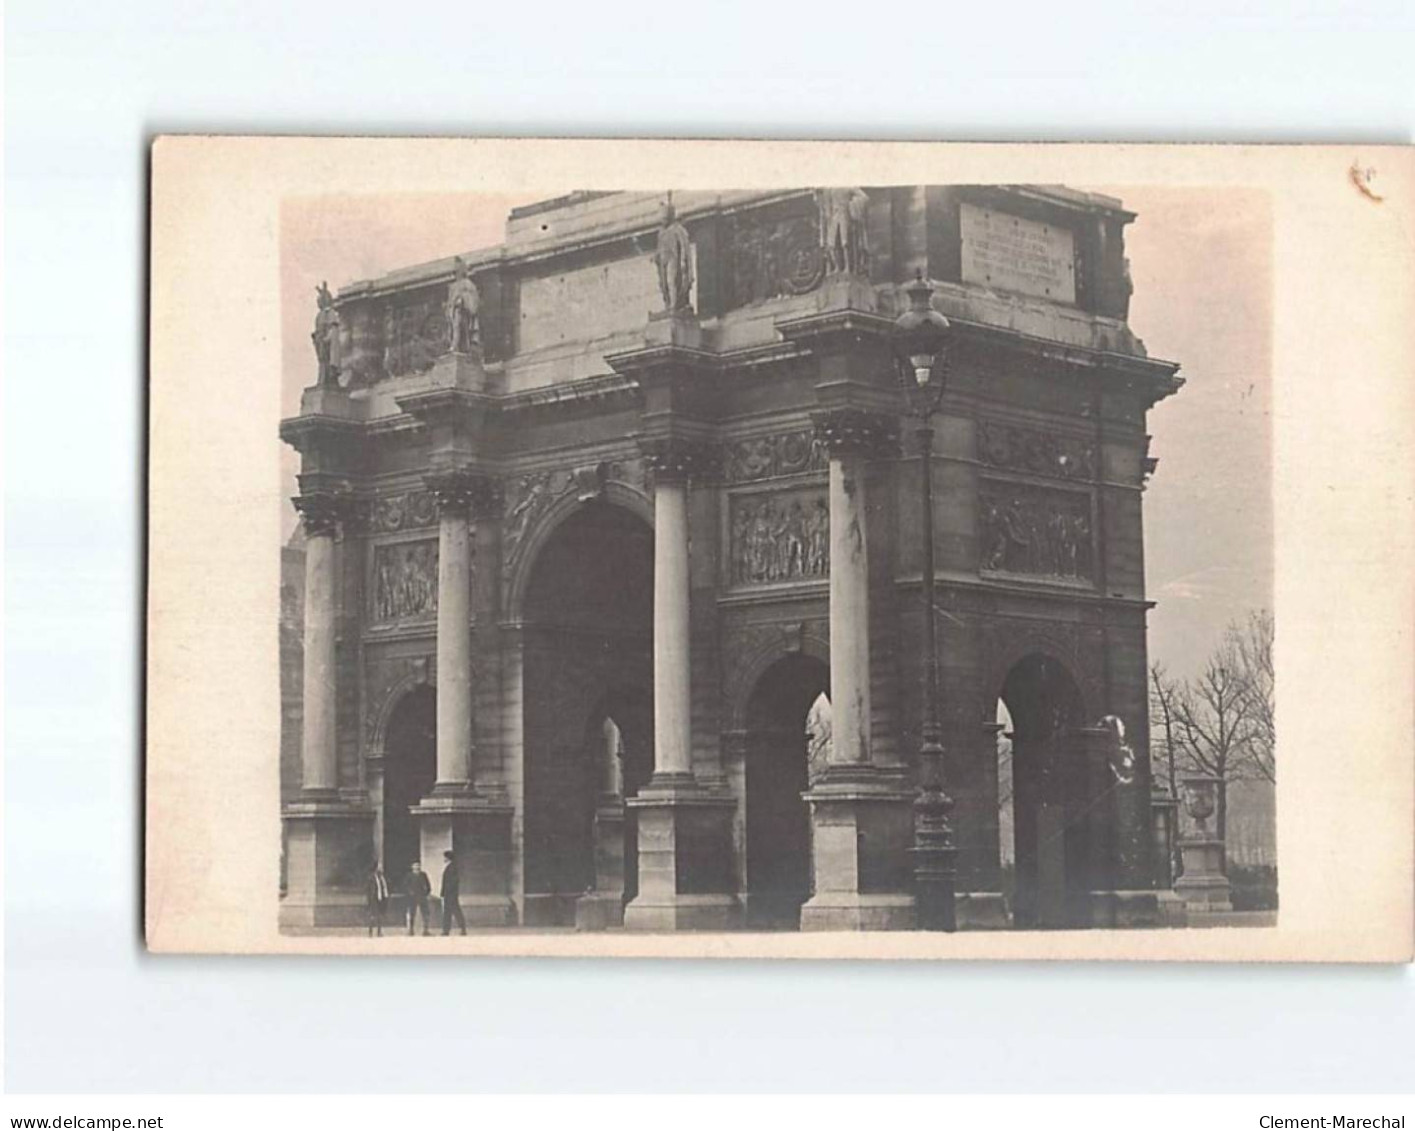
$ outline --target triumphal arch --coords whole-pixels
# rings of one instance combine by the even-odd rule
[[[1148,757],[1142,495],[1152,470],[1146,412],[1181,385],[1174,364],[1150,359],[1126,324],[1130,285],[1123,230],[1134,217],[1112,198],[1054,186],[810,188],[775,192],[579,193],[512,211],[503,244],[320,292],[309,388],[280,433],[302,456],[289,599],[282,923],[296,929],[360,922],[370,861],[381,860],[395,893],[415,859],[436,878],[446,849],[461,861],[463,910],[478,925],[649,929],[899,929],[914,925],[912,852],[924,664],[920,456],[889,348],[906,287],[922,277],[950,327],[947,388],[934,421],[932,460],[939,710],[955,840],[960,923],[972,927],[1113,925],[1156,921],[1168,881],[1157,847]]]

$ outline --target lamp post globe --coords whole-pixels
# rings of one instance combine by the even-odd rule
[[[944,788],[944,751],[938,713],[938,673],[934,598],[935,568],[932,481],[932,415],[940,407],[946,384],[951,326],[944,316],[931,308],[932,289],[920,273],[906,290],[911,306],[894,321],[892,346],[899,382],[919,423],[916,431],[921,464],[921,531],[922,537],[921,590],[924,624],[923,688],[912,855],[914,872],[916,927],[921,930],[956,930],[956,853],[950,819],[954,803]]]

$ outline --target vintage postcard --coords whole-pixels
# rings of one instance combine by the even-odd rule
[[[166,137],[152,148],[146,939],[154,951],[375,954],[1409,961],[1412,947],[1412,478],[1415,161],[1405,149]]]

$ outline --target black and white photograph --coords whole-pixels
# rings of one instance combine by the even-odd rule
[[[1102,190],[1056,185],[873,185],[754,191],[569,192],[546,200],[301,198],[282,208],[283,441],[288,482],[281,547],[281,931],[299,933],[532,929],[590,931],[976,931],[1271,926],[1277,914],[1270,519],[1270,219],[1264,194],[1232,190]],[[487,232],[485,246],[462,246],[448,232]]]

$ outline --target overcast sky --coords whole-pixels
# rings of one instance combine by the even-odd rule
[[[1126,231],[1134,288],[1129,322],[1152,356],[1180,362],[1187,385],[1150,415],[1151,453],[1161,461],[1144,498],[1148,594],[1158,604],[1150,614],[1150,654],[1180,676],[1198,670],[1230,620],[1271,604],[1272,542],[1270,451],[1271,367],[1271,232],[1266,194],[1254,191],[1080,185],[1119,197],[1139,217]],[[288,202],[282,216],[283,360],[286,374],[283,416],[298,412],[299,389],[315,377],[310,339],[316,283],[326,278],[334,289],[393,269],[501,243],[507,210],[534,197],[472,195],[326,199]],[[284,466],[292,492],[298,457],[284,447]],[[294,515],[287,507],[286,531],[293,529]]]

